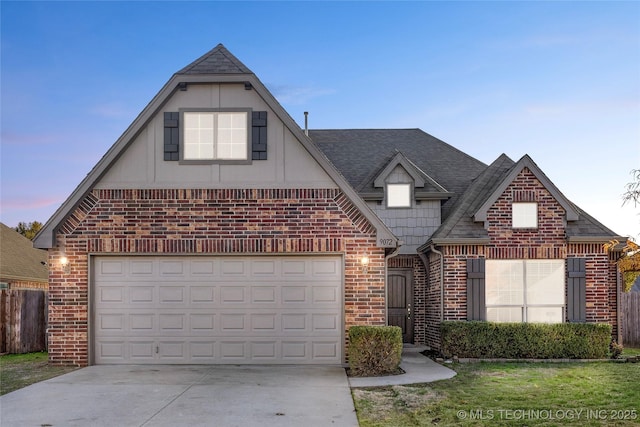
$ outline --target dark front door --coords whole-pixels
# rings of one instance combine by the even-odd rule
[[[403,338],[403,342],[408,343],[413,343],[413,274],[411,269],[388,269],[388,301],[387,305],[388,311],[388,324],[392,326],[398,326],[402,328]]]

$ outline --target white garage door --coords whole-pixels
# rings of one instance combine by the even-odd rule
[[[340,257],[275,257],[95,257],[93,267],[93,335],[94,363],[101,364],[337,364],[342,362],[343,325],[342,282],[342,262]]]

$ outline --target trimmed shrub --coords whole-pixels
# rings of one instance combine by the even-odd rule
[[[396,326],[354,326],[349,329],[349,355],[350,375],[355,376],[378,376],[398,373],[403,345],[401,328]]]
[[[612,328],[609,324],[577,323],[545,324],[541,323],[500,323],[476,321],[446,321],[441,323],[442,351],[445,357],[457,356],[463,358],[498,358],[521,359],[597,359],[606,358],[609,352]]]

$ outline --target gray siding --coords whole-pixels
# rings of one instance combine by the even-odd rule
[[[403,240],[405,244],[401,247],[400,254],[415,254],[418,247],[424,244],[440,225],[441,221],[441,216],[440,201],[421,201],[417,204],[414,200],[414,208],[386,208],[384,201],[381,205],[374,201],[368,203],[372,209],[399,239]]]
[[[244,84],[203,84],[199,85],[189,85],[187,91],[176,91],[159,112],[137,136],[96,185],[95,188],[336,188],[337,185],[308,152],[285,125],[254,90],[245,90]],[[249,164],[182,164],[177,161],[165,161],[165,125],[164,112],[176,112],[181,108],[250,108],[254,111],[266,112],[269,122],[264,136],[269,143],[259,161],[253,161]]]

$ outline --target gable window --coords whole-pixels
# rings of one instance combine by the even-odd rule
[[[537,203],[533,202],[520,202],[516,203],[512,203],[512,228],[537,228],[538,224],[537,217],[538,209]]]
[[[411,184],[387,184],[386,189],[387,207],[411,207]]]
[[[562,323],[564,317],[565,293],[565,275],[564,260],[486,260],[486,300],[487,320],[497,322],[523,322]]]
[[[248,112],[244,111],[232,112],[196,111],[184,111],[183,116],[184,129],[183,138],[183,160],[248,160]]]

